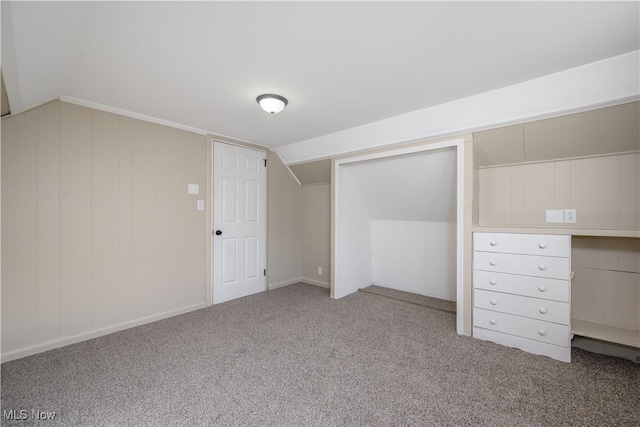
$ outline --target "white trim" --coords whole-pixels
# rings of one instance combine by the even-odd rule
[[[86,332],[69,337],[62,338],[50,341],[30,347],[27,347],[2,354],[1,359],[2,363],[65,346],[95,338],[138,326],[175,316],[207,307],[207,303],[203,302],[197,304],[177,309],[171,310],[161,313],[125,322],[115,325]]]
[[[303,279],[300,277],[297,278],[273,284],[268,284],[268,290],[270,291],[279,288],[284,287],[301,282]]]
[[[330,283],[320,281],[303,277],[301,277],[300,280],[301,282],[312,285],[324,288],[330,289],[331,286]]]
[[[209,132],[208,135],[214,143],[215,141],[244,148],[249,149],[260,151],[273,151],[275,150],[271,147],[264,145],[227,136],[213,133],[214,132]],[[251,145],[245,145],[249,143]]]
[[[464,335],[464,320],[466,314],[464,310],[464,229],[464,146],[465,138],[458,138],[452,140],[425,144],[381,152],[366,154],[358,156],[334,160],[335,167],[333,176],[334,188],[332,213],[334,221],[332,232],[332,246],[333,250],[332,263],[332,275],[334,279],[331,288],[332,298],[344,296],[335,292],[335,278],[339,276],[335,273],[340,269],[337,239],[337,234],[339,218],[339,178],[338,167],[345,164],[390,157],[401,155],[428,151],[452,147],[456,147],[457,171],[457,185],[456,196],[457,204],[456,214],[457,234],[456,271],[456,303],[457,313],[456,330],[459,335]]]
[[[281,155],[280,154],[277,150],[274,150],[275,153],[283,164],[287,169],[293,178],[295,179],[299,186],[303,186],[302,185],[300,181],[290,168],[285,162]]]

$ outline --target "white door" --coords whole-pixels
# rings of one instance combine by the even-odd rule
[[[214,141],[213,174],[213,246],[212,250],[213,262],[213,304],[219,303],[267,290],[266,270],[266,152],[236,146]]]

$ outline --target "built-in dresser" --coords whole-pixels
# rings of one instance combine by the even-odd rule
[[[477,338],[520,349],[531,353],[543,355],[565,362],[571,361],[571,287],[571,237],[567,235],[492,233],[474,233],[473,244],[473,335]]]

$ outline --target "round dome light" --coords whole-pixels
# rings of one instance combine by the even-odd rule
[[[287,99],[279,95],[273,94],[264,94],[257,97],[256,100],[262,109],[266,112],[272,114],[276,114],[282,111],[288,103]]]

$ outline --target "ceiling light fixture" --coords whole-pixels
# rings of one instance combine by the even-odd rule
[[[266,112],[272,114],[276,114],[282,111],[288,103],[287,99],[279,95],[273,94],[264,94],[257,97],[256,100],[262,109]]]

